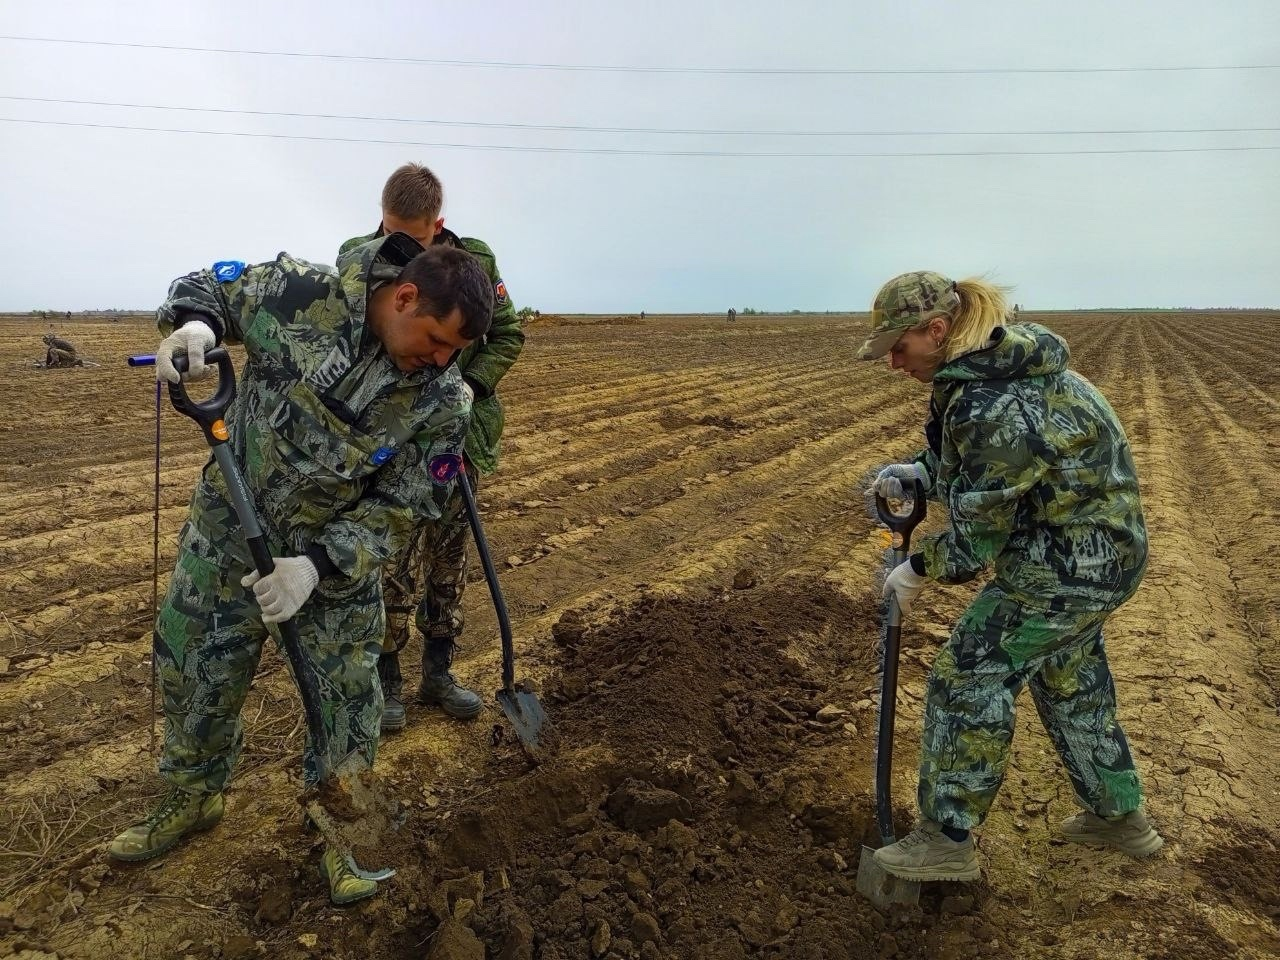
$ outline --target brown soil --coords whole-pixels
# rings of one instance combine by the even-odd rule
[[[643,323],[544,317],[503,389],[510,416],[502,470],[482,490],[487,523],[516,626],[519,676],[537,684],[553,730],[538,751],[523,751],[495,705],[475,724],[458,724],[411,704],[409,729],[382,744],[377,779],[399,814],[362,861],[399,868],[376,899],[343,911],[330,906],[315,869],[319,842],[298,812],[301,712],[280,658],[269,654],[245,710],[247,749],[221,824],[154,863],[125,868],[104,859],[103,844],[160,793],[148,744],[153,394],[148,371],[125,368],[124,356],[155,346],[146,320],[77,318],[72,339],[102,368],[38,371],[41,323],[0,319],[0,369],[9,388],[0,429],[0,783],[0,956],[368,958],[1092,957],[1268,957],[1280,953],[1280,716],[1280,604],[1274,587],[1280,513],[1280,375],[1246,343],[1264,341],[1275,315],[1095,314],[1031,316],[1065,333],[1078,368],[1102,387],[1125,421],[1138,460],[1154,553],[1143,589],[1111,622],[1108,641],[1124,722],[1144,776],[1150,812],[1169,841],[1161,857],[1141,863],[1057,841],[1052,826],[1073,811],[1068,783],[1032,711],[1025,711],[1005,787],[978,841],[985,879],[969,886],[926,885],[919,907],[880,914],[853,889],[862,844],[875,841],[870,795],[877,633],[872,582],[883,546],[857,491],[869,468],[914,449],[926,400],[920,387],[853,359],[866,318],[647,318]],[[911,822],[923,676],[973,587],[928,591],[905,628],[894,788],[900,829]],[[207,455],[196,430],[167,408],[163,424],[161,590],[194,477]],[[496,630],[482,581],[467,591],[468,639],[456,671],[489,692],[498,682]]]

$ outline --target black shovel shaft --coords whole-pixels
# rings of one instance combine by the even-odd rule
[[[886,618],[878,722],[875,775],[877,821],[882,846],[895,843],[892,815],[891,785],[892,759],[902,617],[896,595],[890,595]],[[925,514],[925,493],[922,482],[916,480],[911,511],[905,515],[894,513],[883,498],[877,495],[875,504],[880,518],[896,535],[891,557],[895,568],[909,556],[911,534]]]
[[[495,608],[501,636],[503,660],[502,667],[503,689],[514,696],[514,655],[512,634],[508,613],[479,516],[471,486],[465,470],[461,470],[457,475],[457,482],[462,493],[469,522]]]
[[[201,426],[225,481],[255,567],[261,578],[274,572],[274,561],[259,522],[250,493],[227,442],[226,431],[216,429],[235,394],[234,370],[224,348],[216,348],[206,353],[206,361],[218,365],[219,385],[214,397],[198,404],[190,400],[182,383],[170,384],[170,393],[176,409],[194,420]],[[278,624],[284,650],[298,687],[318,772],[318,778],[322,783],[328,776],[328,742],[321,709],[321,695],[315,675],[305,658],[296,624],[289,620]],[[181,373],[187,368],[186,355],[174,355],[174,366]]]

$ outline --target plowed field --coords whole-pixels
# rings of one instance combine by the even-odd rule
[[[515,747],[495,707],[467,725],[410,706],[410,728],[383,743],[377,768],[407,815],[384,854],[400,871],[376,899],[344,911],[330,907],[296,800],[303,720],[280,656],[268,653],[246,708],[247,748],[221,824],[154,863],[125,868],[105,860],[104,843],[159,795],[149,714],[154,396],[150,371],[126,368],[125,356],[154,348],[155,334],[145,317],[60,324],[97,368],[36,370],[44,327],[28,318],[0,322],[0,956],[84,958],[507,958],[1269,957],[1280,954],[1280,381],[1272,353],[1280,315],[1251,313],[1035,314],[1070,340],[1076,367],[1101,387],[1121,415],[1137,455],[1153,559],[1139,594],[1111,620],[1108,642],[1124,722],[1146,783],[1149,811],[1169,842],[1159,858],[1141,863],[1059,842],[1052,827],[1074,811],[1070,788],[1033,710],[1024,710],[1004,791],[978,841],[985,879],[971,886],[926,886],[920,908],[881,915],[853,891],[860,844],[872,840],[871,771],[878,626],[872,583],[883,545],[858,490],[869,469],[917,448],[927,388],[855,359],[864,316],[549,320],[530,327],[526,353],[501,388],[509,409],[503,464],[480,497],[517,632],[518,674],[538,679],[559,743],[535,766]],[[929,589],[905,626],[895,791],[903,827],[912,816],[923,679],[936,647],[973,592],[973,587]],[[193,482],[208,453],[193,425],[165,409],[162,446],[161,591]],[[496,626],[477,563],[466,599],[467,639],[456,672],[488,694],[498,686]]]

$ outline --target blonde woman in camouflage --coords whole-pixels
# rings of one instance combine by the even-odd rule
[[[880,496],[902,499],[915,480],[951,514],[948,530],[923,539],[921,548],[887,577],[884,596],[895,594],[904,615],[929,583],[965,584],[992,566],[994,575],[965,611],[935,661],[928,680],[918,795],[921,820],[913,833],[874,854],[887,872],[910,880],[975,880],[980,873],[970,831],[982,824],[1002,783],[1013,735],[1016,697],[1026,685],[1070,777],[1081,812],[1061,824],[1065,839],[1114,848],[1134,857],[1153,856],[1164,842],[1141,811],[1142,788],[1125,735],[1117,720],[1115,690],[1103,642],[1104,622],[1138,589],[1147,561],[1147,540],[1134,461],[1123,428],[1107,401],[1090,382],[1070,369],[1068,344],[1042,325],[1012,322],[1003,290],[981,279],[956,281],[926,270],[896,277],[881,288],[873,304],[871,335],[858,354],[862,360],[885,358],[891,367],[932,386],[925,447],[911,462],[884,467],[874,482]]]

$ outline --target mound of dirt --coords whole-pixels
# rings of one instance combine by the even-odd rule
[[[577,611],[564,615],[553,632],[564,653],[562,674],[546,688],[547,707],[556,724],[559,750],[527,775],[508,778],[480,801],[456,798],[455,816],[430,830],[423,843],[446,868],[432,880],[438,890],[472,884],[466,896],[435,896],[440,923],[463,918],[479,942],[429,955],[462,958],[481,946],[494,958],[555,958],[918,957],[993,955],[999,936],[987,921],[971,915],[985,887],[960,898],[929,894],[920,908],[882,916],[855,892],[859,850],[874,830],[868,798],[846,793],[814,763],[815,755],[856,728],[839,705],[874,678],[874,609],[833,592],[789,587],[676,598],[649,596],[595,624]],[[950,922],[932,931],[925,918],[944,912]]]

